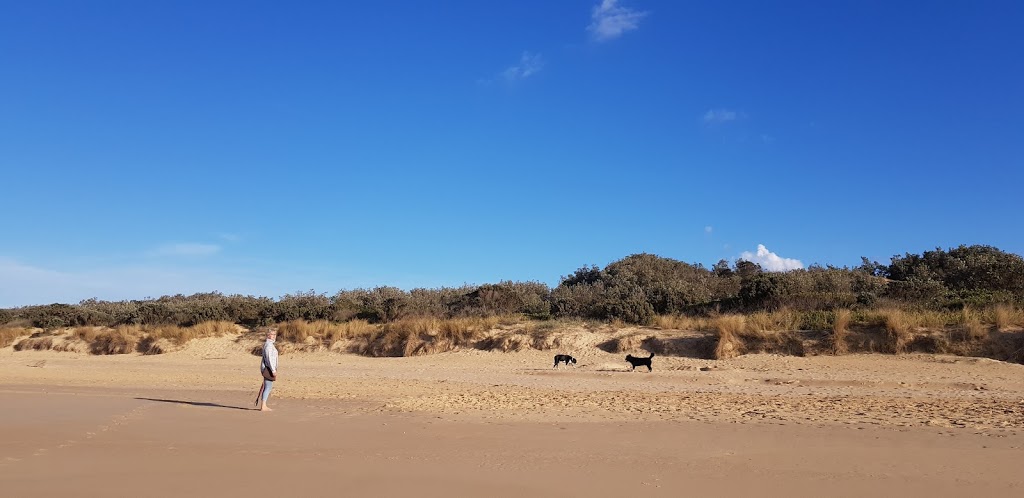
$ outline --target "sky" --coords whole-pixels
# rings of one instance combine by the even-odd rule
[[[887,263],[893,255],[978,243],[1024,254],[1024,63],[1024,3],[1017,1],[960,2],[843,0],[723,1],[588,0],[303,2],[0,0],[0,307],[100,299],[117,300],[211,291],[268,296],[383,286],[436,288],[515,280],[556,284],[577,269],[643,252],[707,266],[744,257],[779,271],[813,265],[857,266],[861,256]]]

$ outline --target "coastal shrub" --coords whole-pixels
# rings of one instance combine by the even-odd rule
[[[373,323],[383,323],[396,320],[403,316],[409,303],[409,295],[400,289],[393,287],[379,287],[369,290],[359,289],[341,292],[333,298],[334,314],[345,313],[351,318],[357,318]]]
[[[449,318],[457,315],[467,295],[471,294],[476,288],[471,286],[463,286],[461,287],[445,287],[434,289],[416,288],[409,291],[403,312],[404,316],[413,317],[426,317]]]
[[[740,301],[746,310],[774,310],[782,306],[783,288],[783,277],[776,273],[759,273],[743,281],[739,294]]]
[[[684,325],[683,317],[708,320],[723,314],[748,313],[751,327],[830,330],[832,311],[850,309],[852,325],[867,326],[862,317],[885,327],[882,310],[901,309],[915,328],[934,330],[957,325],[959,333],[978,336],[981,332],[970,332],[955,315],[965,308],[977,310],[979,324],[1004,331],[1024,325],[1018,309],[1024,304],[1024,257],[987,246],[961,246],[893,257],[888,265],[864,259],[857,268],[812,267],[784,272],[771,272],[750,261],[719,261],[712,269],[650,254],[633,254],[603,267],[585,266],[566,276],[552,289],[540,282],[501,281],[495,284],[406,291],[391,286],[340,291],[332,297],[312,291],[289,294],[277,299],[212,292],[127,301],[84,300],[76,304],[52,304],[0,310],[0,322],[57,330],[69,327],[163,326],[190,327],[215,320],[255,327],[298,320],[340,323],[358,319],[377,325],[421,316],[442,319],[479,316],[525,316],[536,319],[583,319],[674,328],[709,329],[711,323]],[[784,309],[799,317],[799,324],[787,326],[763,322]],[[671,326],[665,316],[677,317]]]
[[[308,321],[325,320],[329,319],[333,316],[332,301],[325,295],[319,294],[311,290],[307,292],[300,292],[283,296],[275,305],[274,322],[285,322],[299,319]]]
[[[475,316],[492,316],[518,314],[522,314],[532,318],[541,319],[551,318],[552,314],[550,298],[550,290],[545,283],[533,282],[520,282],[504,281],[497,284],[488,284],[480,286],[468,293],[458,303],[457,314]]]

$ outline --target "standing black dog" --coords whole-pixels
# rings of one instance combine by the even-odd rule
[[[554,356],[554,364],[553,368],[557,368],[560,362],[564,362],[567,366],[571,364],[575,366],[577,360],[573,357],[569,355],[562,354],[558,354]]]
[[[635,357],[631,355],[627,355],[624,359],[632,365],[631,371],[634,371],[637,366],[646,366],[649,372],[653,370],[652,367],[652,360],[655,355],[652,352],[649,357],[645,358],[639,357]]]

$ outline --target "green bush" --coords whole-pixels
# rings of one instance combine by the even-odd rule
[[[962,246],[945,251],[941,249],[893,257],[888,266],[862,258],[861,265],[853,269],[816,266],[782,273],[766,271],[754,262],[739,260],[732,266],[720,260],[712,269],[650,254],[633,254],[601,268],[587,265],[564,277],[553,290],[543,283],[504,281],[495,284],[406,291],[392,287],[340,291],[332,297],[312,291],[286,295],[278,299],[238,295],[226,296],[217,292],[168,296],[152,299],[112,302],[89,299],[76,305],[55,304],[0,310],[0,323],[19,322],[46,329],[81,326],[158,325],[188,326],[208,321],[227,321],[253,327],[295,320],[344,322],[355,318],[383,324],[411,317],[455,318],[520,314],[539,319],[555,317],[613,320],[645,324],[658,315],[703,315],[788,309],[806,314],[815,325],[821,321],[814,312],[830,312],[840,308],[861,311],[889,307],[937,311],[987,307],[996,304],[1024,305],[1024,258],[989,246]]]

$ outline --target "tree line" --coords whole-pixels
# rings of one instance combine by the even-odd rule
[[[659,315],[705,316],[723,313],[748,313],[786,309],[809,311],[888,308],[953,310],[1004,303],[1016,305],[1024,304],[1024,257],[989,246],[975,245],[893,256],[887,265],[864,258],[857,267],[817,266],[784,272],[769,272],[750,260],[720,261],[709,268],[651,254],[633,254],[603,267],[585,266],[564,277],[554,289],[543,283],[510,281],[474,286],[404,290],[393,287],[343,290],[331,296],[311,291],[285,295],[277,299],[247,295],[225,295],[218,292],[165,296],[156,299],[111,301],[88,299],[76,304],[52,304],[0,310],[0,324],[16,322],[46,329],[79,326],[158,325],[189,326],[212,320],[224,320],[252,327],[300,319],[343,322],[358,318],[379,324],[412,317],[445,318],[520,314],[533,319],[578,318],[649,324]]]

